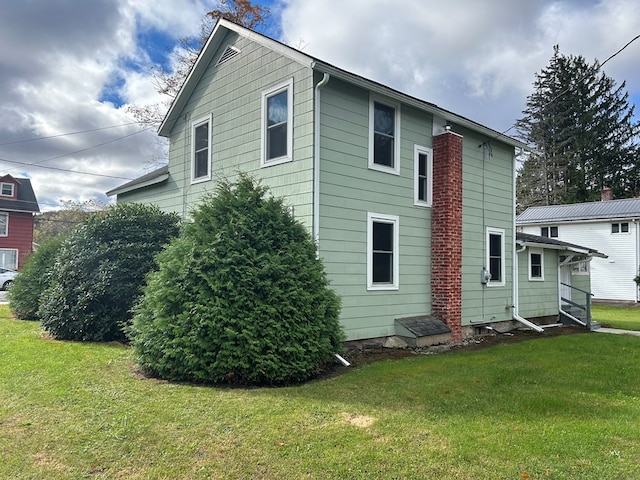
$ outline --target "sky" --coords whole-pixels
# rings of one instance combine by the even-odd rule
[[[216,0],[0,0],[0,174],[30,178],[42,211],[59,209],[64,201],[113,203],[104,193],[167,162],[167,145],[154,129],[137,125],[128,107],[158,103],[162,98],[156,91],[150,68],[161,63],[169,68],[168,55],[182,38],[198,34],[204,13],[218,7]],[[503,132],[520,118],[537,72],[546,67],[557,44],[563,54],[583,55],[589,62],[605,60],[640,34],[640,0],[459,0],[455,2],[413,0],[257,0],[272,10],[263,32],[291,46],[334,65],[369,78]],[[624,82],[640,119],[640,38],[607,62],[602,70],[619,83]]]

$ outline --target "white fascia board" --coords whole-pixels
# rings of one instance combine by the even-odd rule
[[[345,81],[380,95],[388,97],[405,104],[427,112],[447,122],[454,123],[492,138],[496,140],[511,146],[527,150],[531,150],[531,147],[513,138],[454,113],[443,109],[434,104],[429,103],[398,91],[379,83],[316,60],[312,66],[315,70],[332,75]]]
[[[118,187],[106,192],[106,195],[109,196],[117,195],[129,192],[143,188],[163,182],[169,178],[169,174],[167,173],[158,177],[139,183],[133,185]]]

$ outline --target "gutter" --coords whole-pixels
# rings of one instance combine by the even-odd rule
[[[331,77],[329,73],[324,73],[321,81],[315,86],[314,111],[314,146],[313,169],[313,218],[312,233],[318,252],[319,250],[319,224],[320,182],[320,91],[329,81]]]

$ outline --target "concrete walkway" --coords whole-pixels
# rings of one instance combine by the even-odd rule
[[[619,329],[610,328],[604,327],[600,327],[600,328],[593,330],[593,332],[600,333],[621,334],[623,334],[635,336],[640,336],[640,331],[635,331]]]

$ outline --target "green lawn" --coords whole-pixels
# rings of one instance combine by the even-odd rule
[[[107,478],[112,479],[394,479],[640,479],[640,337],[588,333],[544,338],[481,350],[415,357],[367,365],[342,376],[294,387],[239,389],[183,385],[139,378],[128,349],[118,345],[52,341],[41,334],[37,323],[0,318],[0,478],[57,479]]]
[[[592,320],[600,322],[603,326],[615,328],[640,331],[640,308],[634,307],[627,307],[609,306],[597,305],[592,307]]]

